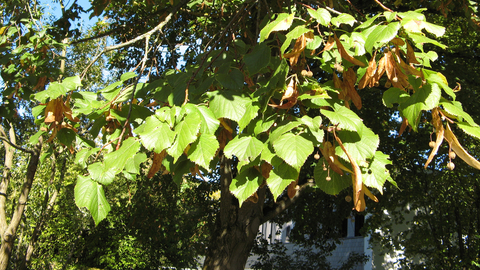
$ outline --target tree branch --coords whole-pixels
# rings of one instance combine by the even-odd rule
[[[23,148],[17,145],[9,140],[3,136],[0,136],[0,140],[1,140],[7,143],[11,146],[17,149],[18,150],[22,151],[26,153],[33,154],[33,151],[28,149]]]
[[[189,2],[189,0],[182,0],[182,1],[172,8],[172,9],[162,22],[159,23],[156,27],[149,31],[129,41],[119,44],[106,47],[103,51],[96,55],[94,58],[82,73],[81,78],[83,78],[87,72],[90,67],[98,60],[100,56],[107,52],[128,46],[133,44],[145,38],[145,39],[148,38],[154,33],[161,30],[170,20],[174,14],[178,11],[179,8]]]
[[[300,186],[296,193],[294,197],[290,198],[289,199],[288,195],[284,195],[280,200],[278,200],[275,206],[271,208],[264,208],[264,214],[260,224],[262,224],[270,220],[278,215],[288,208],[288,207],[294,203],[301,197],[304,190],[308,187],[310,187],[314,185],[313,181],[309,180],[308,182]]]

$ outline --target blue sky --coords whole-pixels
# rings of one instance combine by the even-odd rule
[[[51,14],[57,19],[61,17],[61,12],[60,5],[58,1],[46,0],[42,0],[41,3],[46,8],[45,12]],[[99,19],[95,17],[89,20],[90,12],[86,13],[85,13],[81,14],[81,20],[83,21],[76,21],[75,20],[74,25],[78,23],[82,23],[87,27],[92,25]],[[84,10],[88,10],[91,6],[91,5],[89,0],[77,0],[77,3],[81,6],[82,6]],[[65,0],[64,3],[66,8],[68,9],[72,4],[76,0]]]

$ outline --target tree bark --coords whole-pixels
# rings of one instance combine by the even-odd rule
[[[220,203],[220,210],[217,214],[214,231],[212,233],[203,268],[205,270],[242,270],[244,269],[251,250],[256,240],[260,225],[275,217],[286,209],[296,201],[301,195],[303,190],[308,186],[312,186],[313,182],[309,181],[301,186],[295,195],[291,199],[286,195],[278,199],[276,204],[272,206],[265,206],[264,204],[267,187],[263,185],[257,190],[256,194],[243,203],[240,208],[238,201],[230,191],[229,187],[233,178],[231,161],[224,157],[221,158],[220,173],[221,192]]]
[[[35,174],[37,170],[42,144],[42,137],[39,138],[39,143],[36,144],[32,152],[27,169],[25,180],[23,185],[21,191],[20,195],[18,199],[16,208],[11,218],[10,223],[6,229],[2,234],[1,244],[0,251],[0,270],[4,270],[7,269],[11,253],[12,253],[14,243],[17,230],[24,212],[28,197],[28,195],[31,189]]]
[[[215,228],[212,233],[210,242],[204,264],[203,270],[243,270],[257,235],[263,214],[262,212],[265,187],[261,188],[257,191],[258,199],[257,203],[248,200],[239,207],[238,201],[229,190],[229,187],[233,177],[231,160],[222,156],[221,163],[221,170],[220,177],[221,187],[220,210],[216,218]]]

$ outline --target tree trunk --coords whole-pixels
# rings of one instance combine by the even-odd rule
[[[51,197],[49,195],[48,189],[46,190],[44,200],[43,208],[39,220],[36,225],[32,235],[24,257],[19,263],[18,269],[25,270],[29,264],[35,248],[35,245],[42,232],[43,228],[48,220],[55,204],[59,192],[59,188],[55,188],[53,193]],[[57,154],[52,155],[52,164],[51,179],[49,185],[54,186],[55,175],[56,173]],[[66,163],[67,159],[66,157],[62,159],[61,168],[61,174],[59,179],[64,179],[66,168]]]
[[[13,249],[16,233],[17,230],[24,212],[28,197],[28,195],[31,189],[35,174],[37,170],[40,155],[41,151],[42,142],[42,138],[40,136],[39,142],[34,148],[31,152],[31,155],[27,169],[25,181],[22,187],[20,195],[18,199],[16,208],[11,218],[10,223],[2,235],[0,251],[0,270],[4,270],[8,267],[9,259]]]
[[[242,270],[244,269],[251,250],[256,240],[260,225],[272,219],[282,212],[299,199],[306,187],[313,186],[313,181],[308,180],[298,188],[297,193],[290,198],[286,193],[280,198],[278,198],[275,204],[266,206],[264,203],[267,189],[266,185],[262,185],[254,195],[253,195],[239,207],[238,201],[230,191],[229,188],[233,178],[231,161],[223,156],[221,157],[220,174],[221,194],[220,203],[220,210],[217,214],[214,231],[212,233],[203,268],[205,270]]]
[[[224,157],[222,157],[220,178],[221,184],[220,210],[216,218],[215,228],[212,233],[211,238],[203,268],[205,270],[243,270],[255,241],[263,215],[263,202],[265,191],[265,187],[258,189],[258,202],[254,203],[253,200],[248,200],[239,207],[238,201],[228,189],[232,180],[232,174],[231,161]]]

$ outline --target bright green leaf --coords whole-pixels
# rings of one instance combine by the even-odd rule
[[[307,9],[307,10],[311,17],[315,18],[315,20],[319,23],[324,26],[328,26],[331,20],[331,14],[326,9],[322,8],[318,8],[317,10],[311,9]]]
[[[269,177],[267,180],[267,184],[269,188],[272,193],[274,200],[276,201],[278,197],[282,194],[287,186],[292,182],[297,180],[299,175],[299,169],[294,168],[288,164],[283,160],[275,156],[272,160],[272,164],[273,168],[270,172]]]
[[[238,123],[242,118],[246,112],[247,104],[251,102],[248,98],[243,97],[231,91],[216,91],[211,93],[213,97],[209,104],[210,108],[217,118],[226,118],[237,122]]]
[[[126,164],[125,165],[125,171],[129,173],[130,174],[138,175],[140,172],[140,165],[147,160],[147,157],[145,153],[136,153],[135,156],[127,160]]]
[[[414,131],[416,131],[420,120],[420,114],[422,110],[428,110],[432,109],[437,106],[440,100],[441,95],[441,91],[437,84],[433,83],[434,84],[427,84],[420,88],[409,98],[404,102],[400,104],[399,108],[402,112],[403,116],[407,118]]]
[[[174,159],[174,163],[180,157],[187,146],[192,143],[197,139],[197,135],[200,128],[201,122],[201,116],[197,113],[191,113],[186,115],[184,119],[180,123],[175,126],[175,132],[176,136],[175,140],[173,144],[166,152],[171,155]]]
[[[264,145],[261,141],[254,137],[249,136],[239,137],[237,136],[226,145],[224,149],[224,155],[231,159],[233,155],[237,157],[239,161],[251,161],[255,159],[262,151]]]
[[[241,171],[232,181],[230,185],[230,190],[239,201],[240,207],[248,198],[254,194],[262,183],[263,179],[259,171],[254,168],[248,168]]]
[[[86,207],[90,212],[94,220],[96,225],[105,218],[111,209],[109,204],[105,196],[103,188],[100,184],[94,181],[88,177],[78,175],[74,193],[76,205],[79,207]]]
[[[338,125],[342,129],[346,130],[355,131],[364,124],[362,121],[354,112],[347,108],[343,106],[335,104],[334,111],[327,110],[323,109],[320,110],[323,115],[329,119],[332,125]]]
[[[363,168],[362,172],[363,180],[364,184],[369,187],[376,188],[383,195],[383,186],[387,179],[396,186],[397,186],[393,179],[392,179],[386,166],[393,163],[388,159],[389,156],[384,154],[378,150],[372,160],[370,160],[367,168]]]
[[[175,133],[170,129],[169,125],[165,123],[158,120],[156,116],[151,116],[146,119],[146,122],[133,131],[139,135],[142,143],[145,148],[151,151],[156,151],[154,152],[159,153],[165,149],[170,147],[174,141]]]
[[[401,25],[397,22],[393,22],[395,23],[390,23],[387,25],[380,25],[376,27],[375,31],[369,34],[365,42],[365,48],[370,54],[372,51],[373,47],[380,47],[391,40],[396,36]]]
[[[293,21],[294,17],[295,14],[280,13],[275,20],[266,25],[260,32],[260,38],[259,42],[261,43],[263,41],[268,38],[271,32],[280,31],[284,31],[289,29]]]
[[[313,143],[299,135],[295,135],[291,133],[287,133],[275,140],[272,144],[274,148],[277,155],[281,158],[288,164],[298,170],[302,167],[305,162],[306,158],[314,151]]]
[[[199,137],[191,146],[188,153],[188,158],[193,162],[201,166],[207,170],[210,170],[210,163],[213,159],[219,146],[219,142],[217,140],[215,135],[211,134],[201,134]]]

